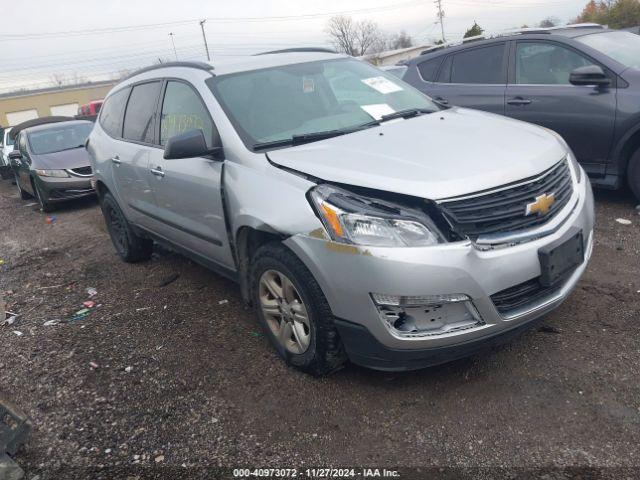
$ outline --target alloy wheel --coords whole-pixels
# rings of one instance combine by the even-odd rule
[[[295,354],[303,354],[308,350],[311,339],[311,331],[308,311],[298,291],[290,279],[281,272],[274,270],[267,270],[261,277],[259,283],[259,297],[263,314],[270,329],[279,343],[289,352]]]

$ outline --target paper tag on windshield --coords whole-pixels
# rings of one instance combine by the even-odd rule
[[[382,76],[374,77],[360,80],[365,84],[370,87],[383,94],[387,94],[396,92],[404,90],[400,86]]]
[[[376,120],[380,120],[384,115],[395,113],[395,110],[386,104],[374,104],[370,105],[366,105],[360,106],[364,111]]]
[[[305,76],[303,78],[303,92],[306,93],[313,93],[315,90],[315,85],[313,77]]]

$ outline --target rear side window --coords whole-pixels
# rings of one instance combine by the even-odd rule
[[[451,83],[478,84],[505,84],[506,82],[504,67],[504,59],[505,49],[504,44],[496,45],[464,51],[453,55],[451,71]]]
[[[450,83],[451,79],[451,68],[452,64],[453,56],[449,55],[445,60],[444,63],[439,72],[437,80],[438,83]]]
[[[162,108],[161,127],[161,139],[160,143],[164,146],[169,138],[186,132],[190,130],[198,129],[203,131],[208,146],[211,148],[213,138],[214,126],[207,109],[200,98],[190,86],[182,82],[170,81],[167,86]]]
[[[442,56],[419,63],[417,67],[423,80],[429,82],[434,82],[436,74],[442,62],[443,58]]]
[[[126,110],[124,121],[124,128],[123,137],[128,140],[146,143],[154,143],[154,124],[155,112],[161,88],[161,82],[150,82],[133,87]]]
[[[122,133],[122,121],[124,110],[130,89],[128,87],[113,94],[106,99],[105,103],[100,115],[100,124],[107,134],[113,137],[119,138]]]

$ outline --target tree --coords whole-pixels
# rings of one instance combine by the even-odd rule
[[[359,21],[354,21],[351,17],[345,16],[335,16],[330,19],[326,28],[326,32],[329,36],[331,42],[337,51],[356,57],[379,52],[385,49],[385,37],[376,23],[367,20]]]
[[[550,28],[559,25],[560,21],[555,17],[550,16],[544,19],[539,23],[538,27],[545,28]]]
[[[412,37],[407,34],[403,29],[402,31],[395,35],[391,37],[388,43],[388,49],[391,50],[413,47],[414,43]]]
[[[473,26],[466,31],[463,37],[463,38],[467,38],[481,35],[484,31],[475,21],[474,22]]]
[[[590,0],[577,18],[572,21],[575,23],[592,22],[611,27],[616,29],[636,26],[640,24],[640,0],[608,0],[600,1]]]

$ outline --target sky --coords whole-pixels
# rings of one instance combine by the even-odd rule
[[[23,88],[32,89],[50,86],[57,81],[100,80],[118,78],[124,71],[133,70],[161,60],[207,60],[199,20],[206,19],[205,30],[214,63],[233,56],[254,54],[261,51],[300,46],[330,46],[325,30],[327,22],[335,14],[349,15],[356,20],[372,20],[389,36],[404,29],[419,44],[427,44],[440,37],[440,25],[436,23],[437,6],[432,0],[149,0],[23,0],[16,6],[22,12],[17,23],[4,17],[0,31],[0,93]],[[548,17],[554,17],[565,23],[576,17],[588,0],[442,0],[445,34],[448,41],[459,39],[475,21],[487,31],[494,32],[535,24]]]

